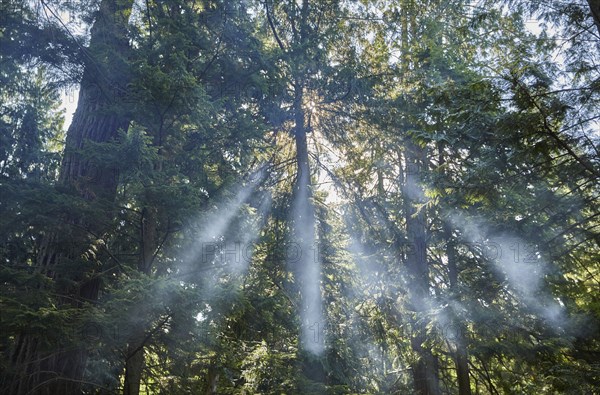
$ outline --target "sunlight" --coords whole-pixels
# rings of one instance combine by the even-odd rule
[[[560,304],[555,300],[544,286],[543,280],[550,269],[549,265],[542,260],[536,246],[528,243],[516,236],[504,233],[496,234],[492,233],[489,226],[480,218],[468,217],[461,213],[454,213],[449,217],[452,224],[462,232],[465,239],[477,250],[481,251],[484,258],[492,264],[497,272],[506,278],[507,282],[525,304],[542,317],[552,323],[555,328],[564,328],[570,326]]]
[[[317,244],[314,209],[309,197],[309,175],[301,173],[298,184],[300,187],[295,195],[291,210],[294,226],[294,237],[293,242],[297,244],[299,255],[287,264],[297,276],[301,294],[300,318],[301,322],[301,341],[305,349],[316,355],[320,355],[325,350],[323,335],[324,322],[322,307],[321,284],[321,272],[320,257],[318,253]]]
[[[250,181],[246,184],[238,187],[231,198],[215,206],[194,224],[190,230],[195,234],[195,241],[180,258],[182,264],[178,271],[178,276],[193,277],[213,267],[220,267],[225,263],[216,261],[223,258],[224,251],[222,247],[232,248],[235,252],[237,248],[234,244],[227,246],[223,245],[225,235],[242,207],[256,190],[266,175],[266,166],[261,166],[248,177]],[[240,250],[234,254],[234,262],[243,270],[244,260]],[[264,215],[270,200],[265,197],[261,206],[260,215]],[[251,236],[247,235],[249,241],[254,240]],[[215,283],[209,282],[209,286]]]

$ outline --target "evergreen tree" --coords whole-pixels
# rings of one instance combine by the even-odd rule
[[[102,0],[86,2],[2,2],[0,33],[0,308],[0,391],[14,394],[271,393],[492,394],[507,393],[593,393],[600,384],[600,336],[598,204],[598,2],[529,1],[243,1]],[[79,85],[78,108],[67,131],[60,107],[60,89]]]

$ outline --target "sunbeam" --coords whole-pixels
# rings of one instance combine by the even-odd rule
[[[239,223],[240,229],[236,231],[241,234],[235,235],[231,238],[225,238],[222,243],[216,245],[213,255],[213,263],[217,266],[223,266],[224,270],[229,274],[236,277],[245,275],[252,258],[255,244],[259,237],[261,230],[264,226],[272,204],[272,199],[269,194],[263,192],[260,197],[258,208],[251,218],[251,223],[242,224],[242,222],[247,221],[249,215],[245,214],[240,218]],[[236,225],[235,222],[232,226]]]
[[[193,240],[193,244],[186,250],[186,254],[181,258],[182,264],[181,272],[185,275],[193,275],[197,271],[203,271],[209,268],[216,263],[215,259],[215,255],[218,251],[218,247],[223,244],[225,234],[239,212],[241,208],[248,200],[259,184],[263,181],[266,174],[266,167],[262,166],[250,176],[247,184],[239,187],[232,199],[216,206],[213,210],[195,224],[192,231],[196,234]]]
[[[470,246],[481,251],[486,260],[492,263],[496,272],[505,278],[507,282],[524,304],[550,323],[556,328],[564,328],[567,323],[562,306],[553,299],[544,287],[543,279],[549,270],[548,263],[543,260],[536,246],[528,243],[516,236],[504,233],[494,235],[482,219],[470,217],[455,212],[448,217],[453,226],[459,229]]]
[[[297,255],[289,257],[288,262],[297,278],[301,295],[300,314],[301,326],[300,330],[301,336],[301,343],[306,350],[316,355],[322,354],[324,350],[325,339],[323,337],[325,323],[322,308],[321,281],[321,268],[317,245],[314,208],[310,200],[310,193],[308,180],[309,172],[300,172],[298,185],[300,186],[295,194],[291,212],[294,223],[294,239]]]

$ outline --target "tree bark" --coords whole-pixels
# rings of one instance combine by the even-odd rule
[[[405,157],[405,165],[406,173],[404,179],[403,192],[408,248],[406,253],[407,285],[411,306],[417,318],[412,322],[413,333],[411,339],[411,347],[418,357],[417,361],[412,365],[412,370],[415,393],[421,395],[437,395],[441,394],[439,386],[438,369],[438,362],[431,350],[424,346],[426,339],[427,312],[429,297],[429,271],[427,259],[427,248],[426,219],[424,209],[416,206],[423,201],[423,191],[419,184],[418,177],[422,167],[423,150],[412,143],[408,141]]]
[[[129,118],[118,111],[120,95],[128,81],[127,62],[128,49],[127,26],[132,0],[102,0],[91,30],[90,46],[85,52],[86,60],[76,112],[67,133],[65,148],[58,184],[61,189],[78,195],[91,203],[99,199],[110,200],[114,199],[117,183],[117,171],[109,164],[99,164],[85,158],[80,151],[87,142],[107,142],[115,138],[119,129],[127,129]],[[46,333],[27,333],[17,337],[11,358],[15,373],[5,388],[6,394],[79,394],[88,355],[87,349],[79,344],[66,347],[45,345]],[[90,235],[102,234],[104,230],[101,224],[68,213],[62,222],[73,225],[72,229],[88,229],[74,232],[68,248],[57,241],[64,237],[60,232],[48,235],[43,241],[36,263],[38,270],[56,281],[67,274],[57,274],[56,266],[67,261],[80,261],[82,255],[95,240]],[[97,279],[85,280],[85,269],[68,274],[68,282],[78,286],[64,287],[55,290],[60,296],[56,308],[81,308],[86,301],[97,300],[100,283]]]
[[[142,344],[137,348],[130,346],[128,350],[128,357],[126,361],[123,395],[139,395],[144,363],[144,349]]]
[[[207,378],[207,384],[206,395],[215,395],[219,392],[217,392],[218,386],[219,372],[214,362],[208,367]]]

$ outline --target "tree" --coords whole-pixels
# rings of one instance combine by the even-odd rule
[[[91,33],[91,39],[82,80],[78,108],[67,133],[65,152],[60,169],[59,185],[80,196],[87,202],[113,199],[116,188],[116,176],[110,165],[93,163],[83,157],[80,151],[88,141],[103,142],[116,138],[118,130],[127,128],[129,121],[125,114],[114,113],[115,95],[128,81],[126,62],[122,60],[127,57],[128,44],[125,34],[131,2],[116,2],[107,0],[101,3]],[[86,360],[86,351],[78,346],[66,351],[45,348],[39,334],[22,334],[15,342],[11,360],[17,371],[12,383],[8,385],[8,393],[74,393],[79,391]],[[86,267],[79,267],[69,274],[62,272],[62,267],[67,261],[76,260],[93,243],[94,235],[102,234],[102,224],[90,222],[78,216],[66,216],[64,221],[83,230],[72,235],[78,242],[75,248],[67,251],[60,247],[61,237],[52,232],[44,236],[34,266],[36,270],[61,283],[73,281],[78,285],[65,287],[58,284],[57,292],[61,295],[57,302],[67,308],[78,308],[86,301],[96,300],[98,292],[98,280],[85,280]]]
[[[96,4],[55,2],[2,4],[0,71],[0,274],[2,391],[9,393],[363,393],[478,394],[558,392],[591,394],[600,383],[597,367],[600,317],[598,211],[598,56],[594,2],[336,1],[146,1],[101,0]],[[81,82],[78,110],[68,131],[63,131],[58,89]],[[77,23],[64,21],[64,11],[70,11]],[[527,28],[539,21],[542,30]]]

